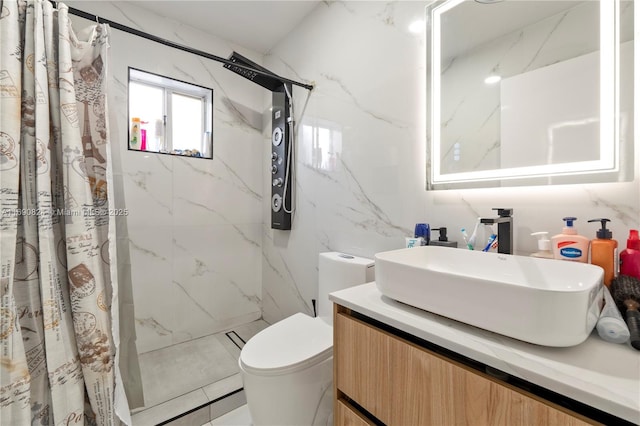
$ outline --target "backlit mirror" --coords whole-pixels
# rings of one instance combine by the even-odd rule
[[[429,147],[427,189],[625,181],[633,179],[633,77],[634,39],[633,24],[634,6],[632,0],[577,1],[531,0],[447,0],[433,2],[427,9],[427,122]]]

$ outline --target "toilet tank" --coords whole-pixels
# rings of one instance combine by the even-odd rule
[[[318,316],[332,324],[333,304],[328,297],[329,293],[350,287],[374,281],[374,260],[355,256],[338,252],[319,253],[319,275]]]

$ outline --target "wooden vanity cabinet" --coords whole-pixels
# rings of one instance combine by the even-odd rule
[[[597,424],[586,418],[456,361],[447,358],[374,326],[353,316],[349,309],[336,305],[334,315],[334,422],[335,426],[350,425],[357,426],[375,424],[409,426],[432,425],[561,425],[565,426]]]

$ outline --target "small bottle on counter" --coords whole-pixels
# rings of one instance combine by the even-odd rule
[[[538,243],[538,251],[531,254],[532,257],[545,258],[550,259],[554,259],[553,253],[551,249],[551,242],[547,236],[549,232],[543,231],[539,232],[535,232],[530,234],[530,235],[538,238],[537,245]]]
[[[438,240],[431,240],[429,245],[436,246],[441,246],[446,247],[457,248],[457,241],[449,241],[447,235],[447,227],[441,227],[439,228],[433,228],[434,231],[438,231],[439,235]]]
[[[408,237],[405,238],[405,247],[410,248],[428,245],[430,241],[430,229],[429,224],[423,223],[416,223],[414,231],[414,238]]]
[[[587,220],[590,222],[601,222],[601,229],[597,230],[596,239],[591,240],[591,264],[599,266],[604,269],[604,284],[608,287],[615,276],[617,276],[618,268],[618,242],[612,238],[612,232],[606,228],[606,223],[611,221],[605,218]]]
[[[604,305],[599,318],[596,324],[596,328],[599,335],[603,340],[613,343],[626,343],[630,337],[630,331],[610,293],[608,286],[604,288]]]
[[[582,235],[578,235],[577,231],[572,224],[577,220],[575,217],[566,217],[562,219],[565,221],[565,225],[562,230],[562,233],[552,237],[551,241],[553,254],[555,259],[574,261],[585,263],[587,263],[590,240]]]
[[[619,271],[621,275],[625,275],[640,279],[640,240],[638,230],[631,229],[630,232],[626,249],[621,252],[619,257],[620,265]]]
[[[429,244],[431,237],[429,224],[423,223],[419,223],[415,225],[414,236],[417,238],[421,238],[421,240],[420,245],[424,246]]]

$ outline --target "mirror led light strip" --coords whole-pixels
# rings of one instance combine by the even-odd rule
[[[600,0],[600,155],[600,160],[512,168],[471,172],[442,174],[440,165],[441,157],[440,142],[441,132],[440,125],[441,121],[440,106],[441,92],[440,88],[441,78],[441,15],[466,0],[449,0],[432,9],[429,19],[431,23],[431,64],[432,70],[430,83],[432,96],[430,104],[431,124],[431,174],[433,184],[442,184],[475,181],[488,181],[502,179],[514,179],[549,176],[561,176],[618,171],[619,161],[617,142],[619,135],[619,124],[616,119],[619,115],[619,80],[616,76],[619,70],[619,0]]]

